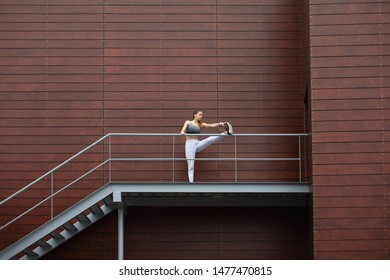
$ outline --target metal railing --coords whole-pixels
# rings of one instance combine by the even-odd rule
[[[298,163],[298,180],[295,182],[302,182],[302,155],[302,140],[309,135],[305,133],[289,134],[236,134],[232,135],[220,134],[200,134],[200,137],[211,136],[221,136],[233,139],[233,143],[229,144],[234,146],[228,152],[234,156],[221,158],[217,157],[205,157],[193,159],[182,157],[177,157],[178,153],[184,154],[184,148],[181,152],[177,152],[176,146],[178,146],[175,139],[179,137],[183,139],[184,134],[162,133],[109,133],[52,169],[10,196],[0,202],[0,207],[4,207],[14,199],[30,190],[39,183],[44,181],[49,184],[50,194],[40,201],[19,215],[0,227],[1,230],[12,224],[35,209],[49,202],[50,205],[50,219],[55,218],[54,207],[54,198],[87,177],[100,169],[104,174],[100,180],[101,184],[96,187],[95,190],[109,183],[117,181],[113,177],[113,173],[117,171],[113,167],[113,163],[124,162],[142,162],[146,161],[161,162],[171,162],[172,166],[172,177],[169,182],[177,182],[175,175],[177,162],[190,160],[203,161],[229,161],[234,163],[234,182],[238,182],[238,162],[246,162],[294,161]],[[297,156],[289,157],[238,157],[237,138],[263,138],[267,137],[280,138],[295,138],[297,143],[296,151],[293,151]],[[116,156],[116,154],[127,154],[122,152],[118,152],[113,149],[116,145],[130,147],[135,144],[117,143],[112,142],[114,138],[122,138],[124,137],[131,138],[142,137],[141,140],[151,137],[159,138],[164,137],[172,138],[171,143],[165,142],[165,146],[172,145],[171,152],[166,153],[172,156],[161,157],[127,156]],[[100,153],[101,160],[97,161],[93,159],[94,166],[76,178],[66,182],[64,185],[55,190],[55,185],[56,179],[55,174],[59,173],[61,169],[70,164],[98,146],[99,150],[94,152],[94,156]],[[57,179],[57,181],[65,181],[62,179]],[[256,141],[251,144],[257,144]]]

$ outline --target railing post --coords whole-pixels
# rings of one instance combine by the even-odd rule
[[[123,260],[124,258],[124,207],[122,204],[119,208],[118,206],[118,243],[118,260]]]
[[[51,208],[50,206],[51,210],[51,219],[53,219],[54,215],[54,199],[53,195],[54,191],[54,172],[51,172]]]
[[[234,155],[235,161],[235,181],[237,184],[238,180],[238,176],[237,163],[237,136],[234,136],[234,147],[235,157]]]
[[[112,152],[111,149],[111,133],[109,136],[109,183],[111,183],[112,179],[112,168],[111,153]]]
[[[173,135],[172,151],[173,155],[172,153],[172,182],[175,182],[175,135]]]
[[[301,165],[302,165],[301,162],[301,136],[298,136],[298,138],[299,144],[298,142],[299,150],[299,181],[301,184],[302,180],[302,176],[301,172],[302,174]]]

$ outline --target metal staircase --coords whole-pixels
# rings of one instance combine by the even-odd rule
[[[26,259],[31,260],[38,259],[118,208],[118,240],[119,252],[123,250],[123,208],[140,205],[147,206],[248,206],[284,206],[301,207],[306,205],[306,198],[310,191],[310,185],[302,183],[230,183],[173,183],[110,183],[90,195],[18,241],[0,252],[0,259]]]
[[[311,192],[311,185],[302,181],[302,162],[303,156],[301,151],[302,139],[309,134],[236,134],[230,137],[234,145],[231,153],[235,157],[223,158],[200,158],[196,161],[225,161],[234,163],[233,180],[229,182],[185,184],[175,181],[175,162],[189,160],[175,156],[176,137],[184,137],[180,134],[142,133],[109,133],[4,200],[0,202],[0,208],[18,205],[18,200],[40,190],[45,190],[42,200],[27,206],[28,210],[20,214],[15,213],[13,218],[0,226],[0,232],[17,222],[23,225],[22,219],[29,219],[28,215],[44,206],[46,212],[37,214],[47,217],[46,222],[0,252],[0,259],[38,259],[115,210],[118,209],[118,259],[123,259],[124,248],[123,243],[124,214],[127,206],[147,205],[172,206],[185,206],[189,205],[200,206],[304,206],[306,202],[307,194]],[[264,161],[297,161],[297,180],[292,182],[272,183],[267,183],[260,180],[250,183],[246,182],[239,183],[239,169],[237,163],[243,161],[249,162]],[[237,137],[247,138],[252,137],[286,137],[295,138],[297,146],[294,156],[285,158],[279,157],[239,157],[240,153],[237,149]],[[114,163],[135,162],[149,161],[164,162],[171,164],[172,170],[172,179],[168,182],[149,183],[145,182],[136,182],[128,175],[129,180],[119,181],[113,176],[116,171]],[[172,156],[160,158],[148,157],[129,157],[127,152],[123,154],[112,148],[116,143],[119,147],[134,145],[133,137],[139,137],[142,146],[143,137],[168,137],[172,139]],[[66,197],[74,191],[79,200],[61,213],[54,213],[57,206],[53,200],[59,197]],[[88,153],[92,153],[95,159],[97,153],[101,153],[101,160],[88,165],[88,170],[80,170],[80,157]],[[86,183],[90,183],[89,175],[98,175],[99,183],[95,179],[91,194],[87,193],[78,198],[77,191]],[[67,177],[69,170],[76,170],[76,174],[66,182],[61,175],[62,170]],[[122,141],[113,142],[114,138],[130,138],[129,144]],[[221,134],[203,134],[203,136],[213,136]],[[75,161],[75,167],[68,167]],[[153,178],[148,179],[153,182]]]
[[[31,260],[38,259],[44,255],[65,242],[85,229],[101,219],[116,209],[113,201],[112,190],[109,186],[105,186],[79,202],[43,225],[30,233],[7,248],[0,252],[0,259],[26,259]]]

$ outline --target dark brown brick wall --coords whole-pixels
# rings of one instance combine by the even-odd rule
[[[388,35],[390,31],[390,3],[386,1],[316,1],[310,1],[311,80],[313,148],[314,222],[314,259],[389,259],[388,247],[389,233],[389,171],[389,74],[390,56]]]
[[[53,1],[31,0],[0,0],[0,154],[1,198],[8,196],[107,133],[112,132],[145,132],[178,133],[185,120],[191,117],[193,109],[203,109],[206,122],[231,121],[237,133],[304,133],[304,73],[302,26],[302,3],[296,0],[217,0],[185,1],[171,0],[155,1],[65,0]],[[277,162],[264,164],[240,164],[239,178],[244,181],[296,181],[298,177],[298,165],[294,162]],[[285,157],[296,156],[297,139],[268,138],[259,140],[240,140],[239,156]],[[116,180],[141,180],[166,181],[172,179],[171,165],[149,163],[137,165],[134,173],[127,172],[136,165],[120,163],[113,166]],[[56,190],[70,181],[72,177],[107,157],[107,149],[99,146],[84,157],[54,175]],[[196,179],[206,181],[233,181],[233,164],[225,162],[197,162]],[[28,219],[3,234],[0,242],[2,248],[50,217],[50,203],[46,203]],[[107,172],[101,172],[55,200],[55,214],[94,189],[107,179]],[[9,206],[0,216],[2,224],[15,214],[51,192],[50,179],[44,181],[18,201],[18,206]],[[160,139],[140,139],[141,145],[134,143],[130,155],[166,156],[171,154],[171,141]],[[209,148],[205,156],[232,156],[232,139]],[[176,163],[175,180],[186,181],[186,163]],[[128,143],[122,142],[113,152],[129,156]],[[184,157],[183,139],[176,139],[176,156]]]

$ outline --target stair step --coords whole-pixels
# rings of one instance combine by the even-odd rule
[[[21,251],[29,257],[33,257],[32,258],[38,257],[38,254],[29,249],[23,249],[25,250]]]
[[[103,215],[104,213],[100,207],[99,205],[95,204],[94,205],[90,207],[90,209],[92,212],[93,213],[99,215]]]
[[[89,223],[91,222],[87,216],[86,214],[82,213],[81,213],[76,216],[77,220],[78,220],[82,223]]]
[[[40,241],[39,239],[36,243],[41,247],[44,248],[48,248],[53,247],[48,243],[46,243],[48,242],[42,239]]]
[[[52,231],[49,235],[55,239],[60,240],[66,239],[62,236],[62,235],[55,231]]]
[[[112,195],[108,195],[110,196],[105,197],[103,200],[106,205],[113,205],[113,199]]]
[[[68,222],[63,225],[66,230],[71,231],[77,231],[77,228],[70,222]]]

